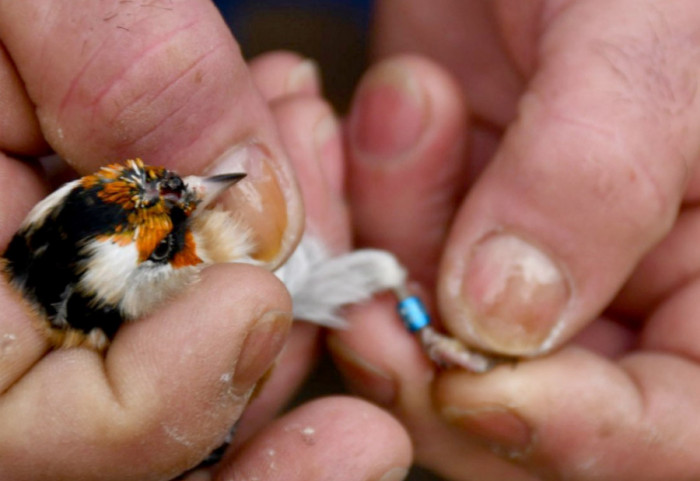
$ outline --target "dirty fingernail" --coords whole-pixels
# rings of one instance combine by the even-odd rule
[[[293,175],[286,166],[282,165],[284,161],[273,161],[271,152],[262,145],[254,142],[250,142],[232,148],[215,161],[207,173],[210,175],[224,173],[241,172],[246,173],[246,178],[220,196],[222,202],[244,226],[250,229],[255,247],[253,257],[273,268],[288,256],[301,233],[303,210]]]
[[[467,409],[450,406],[444,407],[441,411],[442,416],[450,423],[463,429],[471,435],[479,438],[497,453],[512,459],[521,458],[529,453],[534,443],[534,434],[532,429],[521,417],[511,410],[503,406],[497,405],[485,405],[471,409]]]
[[[395,61],[389,61],[373,69],[362,81],[353,102],[353,107],[349,120],[349,136],[352,147],[357,155],[369,161],[388,161],[397,160],[404,153],[408,152],[419,141],[427,122],[427,111],[425,94],[420,84],[409,70]]]
[[[382,475],[377,481],[401,481],[405,479],[408,474],[408,468],[404,467],[394,467]]]
[[[233,381],[238,391],[245,392],[255,384],[270,366],[283,346],[287,338],[291,324],[292,318],[290,313],[285,311],[270,311],[257,320],[248,332],[241,349],[234,372]]]
[[[570,290],[567,280],[556,263],[541,250],[519,237],[511,234],[494,234],[487,237],[474,246],[466,265],[466,271],[462,279],[460,296],[469,325],[462,322],[459,326],[450,321],[450,327],[459,335],[460,331],[479,342],[484,348],[508,355],[534,355],[551,348],[551,340],[556,334],[560,317],[569,300]]]
[[[314,94],[320,91],[320,75],[318,65],[313,59],[305,59],[288,72],[285,85],[287,93],[293,94],[302,93]]]
[[[328,336],[328,346],[336,361],[338,367],[341,372],[348,387],[358,394],[371,400],[380,405],[387,407],[394,405],[397,393],[396,383],[388,373],[368,362],[334,336]]]

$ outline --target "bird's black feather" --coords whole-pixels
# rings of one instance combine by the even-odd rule
[[[66,310],[63,317],[70,321],[70,326],[86,333],[96,327],[101,327],[110,338],[123,320],[116,308],[94,307],[90,297],[74,291],[81,274],[81,263],[86,258],[81,248],[97,235],[113,232],[115,226],[127,221],[127,213],[117,204],[103,202],[97,195],[99,188],[85,189],[81,186],[77,186],[66,195],[64,201],[56,205],[41,225],[29,225],[15,234],[4,254],[6,261],[6,269],[14,285],[20,288],[25,296],[39,305],[53,326],[59,328],[57,315],[61,305]]]

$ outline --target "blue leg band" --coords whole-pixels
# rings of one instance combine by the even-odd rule
[[[400,300],[397,306],[398,311],[407,329],[411,332],[419,331],[430,324],[430,317],[422,301],[416,296],[412,296]]]

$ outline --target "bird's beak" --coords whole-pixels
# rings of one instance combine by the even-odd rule
[[[207,177],[191,176],[186,177],[184,181],[188,188],[194,192],[199,202],[197,206],[198,211],[203,209],[219,197],[222,193],[245,177],[246,173],[231,173],[227,174],[220,174]]]

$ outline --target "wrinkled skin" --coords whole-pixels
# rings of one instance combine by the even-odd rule
[[[302,58],[287,54],[270,55],[248,67],[213,4],[204,0],[138,3],[115,1],[98,2],[0,2],[0,249],[4,247],[30,208],[58,182],[72,175],[90,172],[103,163],[138,156],[181,173],[236,170],[242,163],[250,179],[248,190],[228,201],[244,217],[263,220],[253,226],[265,248],[259,256],[273,264],[285,257],[300,234],[304,213],[290,164],[297,168],[304,198],[327,209],[309,209],[308,220],[338,250],[348,245],[348,226],[340,196],[343,175],[339,133],[335,122],[327,121],[316,137],[301,129],[334,117],[319,95],[318,79]],[[313,480],[318,479],[375,480],[390,472],[399,480],[411,460],[411,447],[404,430],[391,416],[363,401],[339,397],[322,399],[298,408],[271,424],[267,422],[303,379],[313,360],[316,330],[305,326],[290,328],[290,301],[284,288],[266,269],[224,264],[204,270],[201,281],[153,315],[123,327],[103,357],[87,349],[49,350],[19,298],[3,281],[0,290],[0,478],[10,481],[31,479],[168,480],[192,466],[222,441],[230,425],[240,418],[255,385],[286,346],[264,390],[247,411],[233,449],[218,468],[191,473],[190,479],[235,479],[256,477]],[[53,151],[70,161],[70,168],[54,164],[48,180],[31,158]],[[259,194],[268,199],[261,213],[243,202]],[[346,452],[354,452],[353,468],[334,472],[347,461]],[[317,144],[328,163],[319,169]]]
[[[396,250],[422,285],[446,329],[469,344],[525,359],[478,377],[464,372],[436,372],[424,361],[413,339],[403,331],[387,302],[355,311],[353,331],[332,336],[331,345],[350,382],[362,393],[391,409],[411,429],[418,459],[450,481],[539,479],[596,480],[699,479],[700,465],[693,449],[700,437],[696,420],[700,398],[698,273],[700,260],[697,250],[700,136],[700,99],[697,95],[700,51],[700,8],[696,2],[610,0],[530,1],[379,1],[373,38],[377,62],[359,86],[347,124],[350,159],[350,192],[357,235],[362,243]]]

